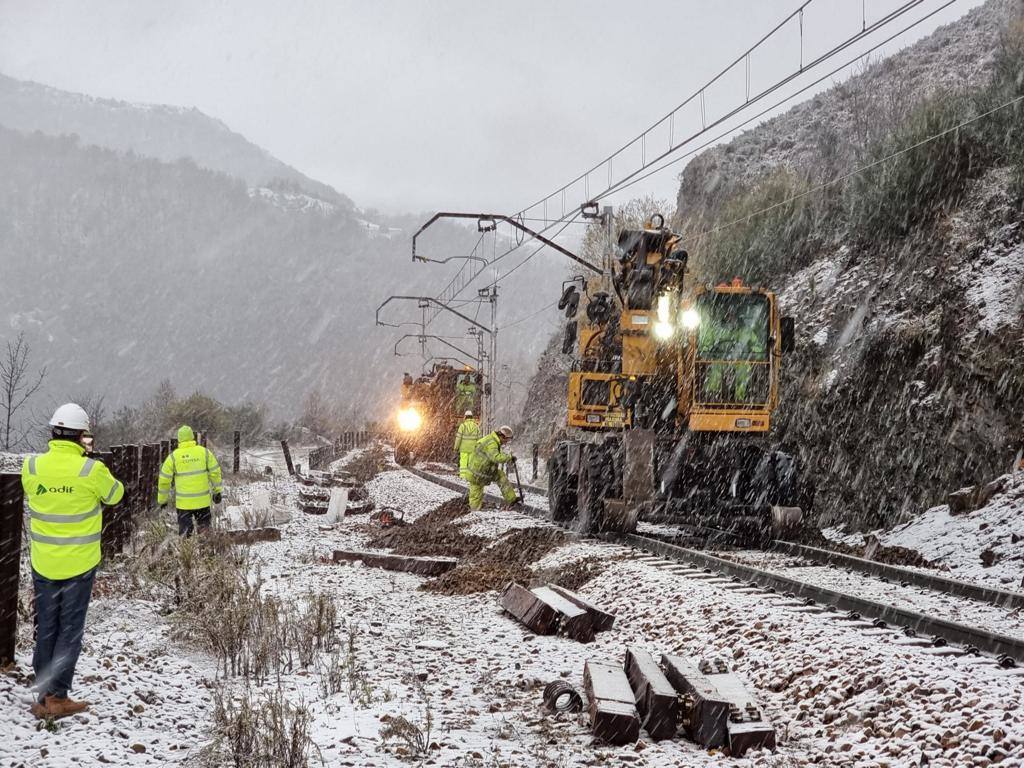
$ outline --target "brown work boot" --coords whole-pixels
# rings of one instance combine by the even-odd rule
[[[82,712],[88,709],[88,703],[77,701],[67,697],[59,697],[51,695],[46,695],[42,703],[33,704],[31,713],[40,719],[64,717]]]

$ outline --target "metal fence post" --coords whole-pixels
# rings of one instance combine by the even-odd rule
[[[233,474],[238,474],[240,470],[240,441],[241,433],[237,429],[233,434]]]
[[[290,452],[288,444],[286,440],[281,440],[281,444],[289,474],[293,476],[295,475],[295,469]]]
[[[23,494],[20,474],[4,473],[0,475],[0,667],[14,660],[18,612],[18,598],[23,520]]]
[[[154,508],[155,504],[156,484],[156,476],[159,470],[158,459],[160,447],[158,444],[143,444],[141,451],[141,473],[142,495],[142,509],[147,512]]]
[[[539,445],[533,442],[532,447],[532,474],[533,476],[532,481],[536,481],[538,476],[539,452]]]

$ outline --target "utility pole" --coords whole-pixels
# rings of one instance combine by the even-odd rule
[[[478,289],[478,297],[489,302],[491,307],[490,338],[490,351],[488,355],[487,371],[485,375],[489,390],[485,397],[485,425],[492,426],[495,410],[496,367],[497,361],[497,304],[498,292],[496,283],[487,288]]]

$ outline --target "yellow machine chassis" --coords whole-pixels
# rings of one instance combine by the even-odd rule
[[[586,429],[621,429],[631,426],[631,417],[620,405],[622,374],[585,372],[574,371],[569,374],[568,391],[568,426]],[[609,401],[602,404],[586,404],[582,401],[585,382],[608,382],[609,392]]]

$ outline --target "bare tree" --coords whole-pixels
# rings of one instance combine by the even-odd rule
[[[27,402],[41,387],[47,371],[45,367],[39,370],[33,376],[29,370],[30,345],[25,341],[24,332],[20,332],[13,343],[8,340],[6,354],[0,360],[0,416],[3,420],[2,429],[2,446],[6,451],[23,442],[26,433],[22,432],[11,439],[15,429],[15,416]]]

